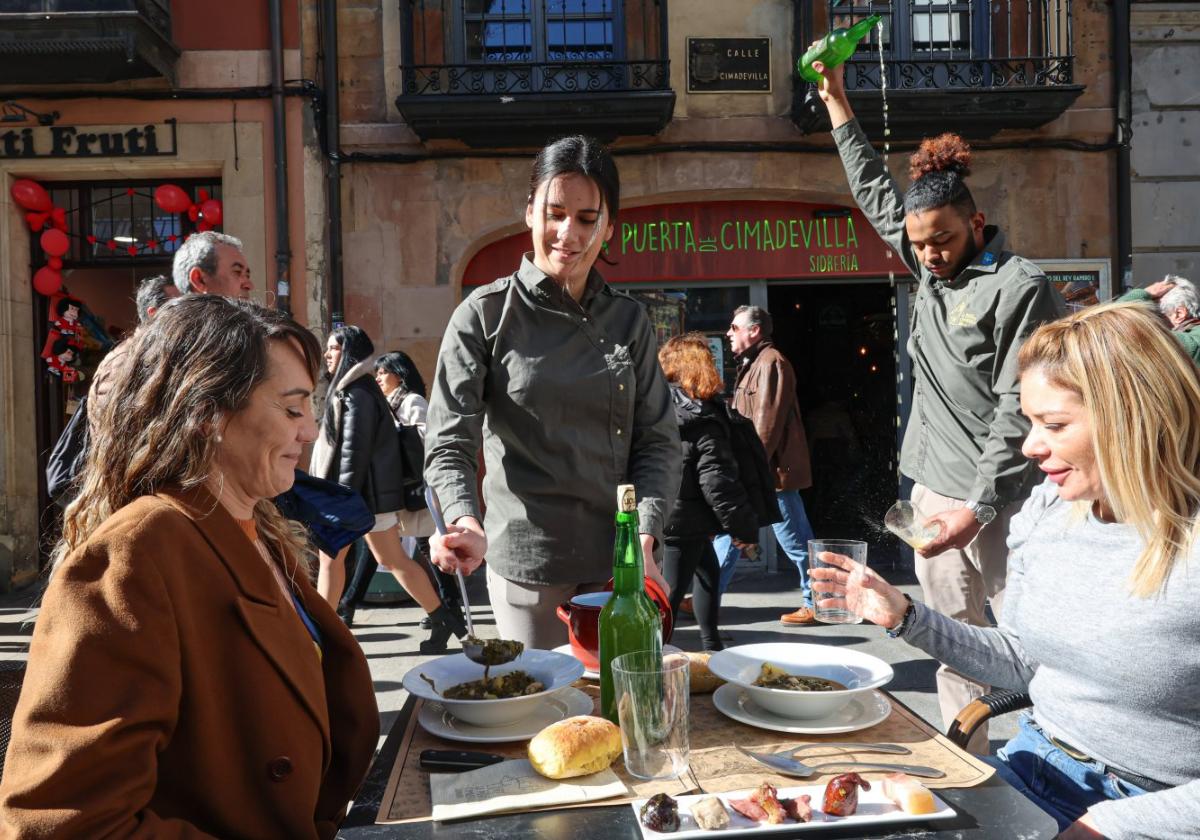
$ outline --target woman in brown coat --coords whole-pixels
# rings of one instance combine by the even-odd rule
[[[379,731],[368,663],[350,634],[310,584],[302,547],[269,499],[290,488],[301,451],[317,434],[310,401],[321,349],[311,334],[280,313],[218,296],[190,296],[171,302],[133,341],[130,360],[97,422],[80,495],[67,509],[52,576],[37,623],[0,789],[0,835],[7,837],[247,837],[330,838],[367,770]]]

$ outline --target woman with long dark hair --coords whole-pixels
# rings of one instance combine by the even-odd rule
[[[167,304],[125,344],[125,360],[113,372],[108,402],[92,418],[92,439],[76,497],[66,509],[52,573],[38,616],[0,787],[0,837],[244,837],[333,838],[347,805],[367,772],[378,738],[379,722],[369,667],[360,647],[310,583],[307,548],[271,500],[290,489],[304,448],[319,433],[311,404],[321,352],[318,339],[284,313],[220,295],[187,295]]]
[[[397,530],[398,512],[403,509],[402,471],[398,438],[389,404],[374,377],[375,365],[374,346],[366,332],[356,326],[343,326],[334,330],[328,339],[324,358],[330,379],[321,431],[313,448],[310,471],[314,475],[340,483],[361,493],[376,518],[375,528],[363,537],[376,561],[383,565],[430,616],[431,636],[420,647],[422,653],[444,652],[451,633],[460,638],[467,633],[462,616],[445,607],[423,569],[403,550]],[[334,558],[321,554],[317,588],[332,606],[338,603],[345,583],[344,551]]]
[[[435,563],[448,570],[474,571],[486,556],[489,594],[500,635],[543,649],[566,642],[565,630],[554,609],[577,592],[601,589],[610,576],[617,484],[635,484],[647,573],[662,580],[653,556],[678,479],[680,447],[670,396],[657,362],[655,335],[640,304],[609,287],[593,266],[613,232],[619,206],[619,176],[609,152],[595,139],[573,135],[547,145],[534,160],[525,213],[533,244],[515,272],[475,291],[458,306],[444,335],[430,402],[425,480],[438,492],[451,533],[431,539]],[[485,462],[486,531],[476,485],[481,447]]]

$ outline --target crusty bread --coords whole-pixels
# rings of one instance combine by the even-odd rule
[[[687,656],[689,660],[690,693],[710,693],[724,683],[722,679],[713,674],[708,666],[710,654],[706,652],[702,653],[688,652]]]
[[[531,739],[528,748],[528,757],[535,770],[542,775],[552,779],[561,779],[591,774],[607,768],[623,750],[619,728],[606,719],[594,716],[574,716],[549,725]]]

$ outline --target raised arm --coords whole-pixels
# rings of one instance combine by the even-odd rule
[[[871,146],[856,119],[845,91],[843,81],[844,69],[841,65],[827,70],[819,61],[812,66],[823,76],[818,92],[830,115],[833,134],[855,201],[878,234],[893,248],[912,274],[920,278],[920,269],[907,238],[904,225],[903,197],[882,160]]]

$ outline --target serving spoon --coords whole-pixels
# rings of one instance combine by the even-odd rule
[[[488,680],[488,673],[491,666],[500,665],[513,661],[523,653],[524,646],[522,642],[509,640],[485,640],[475,637],[470,604],[461,568],[456,568],[456,577],[465,616],[468,633],[461,641],[463,652],[468,659],[484,667],[484,681]],[[436,492],[431,485],[426,484],[425,494],[426,502],[436,529],[440,535],[446,535],[447,529]]]
[[[890,764],[852,761],[832,761],[809,765],[790,757],[793,750],[786,750],[780,753],[763,753],[747,750],[739,745],[734,745],[740,752],[782,774],[802,778],[808,777],[832,767],[850,767],[874,770],[901,771],[910,775],[928,778],[943,778],[946,773],[935,768],[917,765]]]

